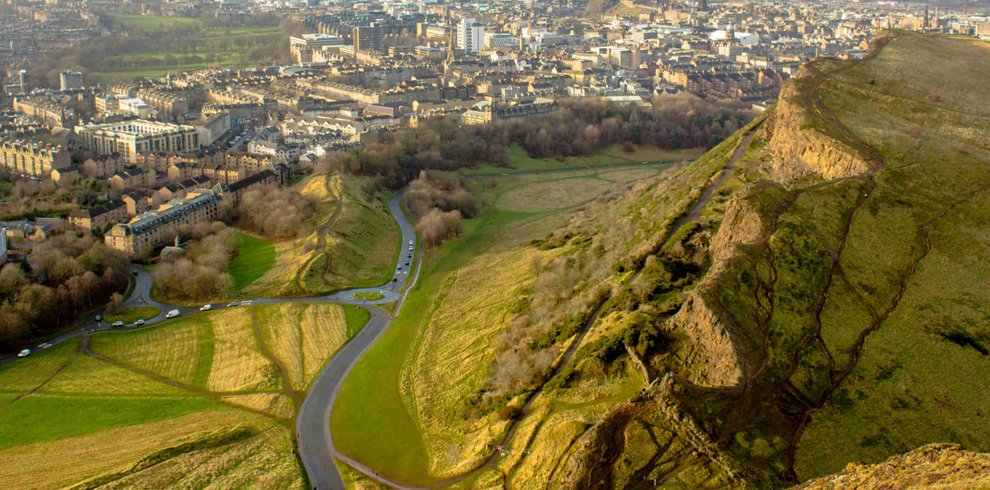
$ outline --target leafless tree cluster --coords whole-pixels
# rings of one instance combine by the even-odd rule
[[[25,339],[43,335],[76,318],[80,313],[105,303],[112,294],[126,290],[128,262],[126,258],[86,233],[70,229],[34,246],[23,261],[6,263],[0,271],[0,349],[8,352]]]
[[[436,208],[432,208],[429,212],[418,221],[416,225],[416,230],[423,243],[428,246],[434,246],[438,245],[449,238],[456,237],[462,230],[462,216],[460,212],[456,210],[450,211],[442,211]]]
[[[405,196],[405,205],[417,222],[416,229],[425,244],[429,246],[435,246],[452,237],[459,235],[462,229],[462,218],[471,218],[477,214],[477,205],[466,187],[466,181],[462,175],[452,172],[422,170],[417,178],[411,182]]]
[[[311,232],[310,219],[315,211],[315,202],[302,195],[295,189],[275,186],[266,186],[245,192],[236,210],[239,226],[270,238],[281,239],[305,236]]]
[[[461,175],[453,172],[435,171],[427,171],[423,170],[418,177],[410,183],[405,195],[407,209],[417,218],[423,217],[435,208],[445,211],[459,211],[463,218],[473,218],[478,211],[476,202],[466,187],[466,179]]]
[[[157,264],[152,274],[158,292],[165,298],[183,301],[207,300],[219,297],[228,291],[233,284],[233,279],[227,271],[235,251],[233,243],[235,230],[226,227],[221,223],[213,223],[189,229],[191,237],[208,229],[208,232],[189,242],[185,256],[173,261]]]

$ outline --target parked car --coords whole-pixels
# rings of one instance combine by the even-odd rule
[[[241,302],[241,305],[245,306],[249,306],[253,304],[253,300],[245,300]]]
[[[204,304],[200,309],[200,311],[209,311],[212,309],[212,305],[210,304]]]
[[[94,319],[98,322],[102,320],[102,317],[100,315],[96,315]]]
[[[122,321],[117,321],[112,324],[113,327],[122,327],[124,326],[124,322]]]
[[[22,358],[27,356],[31,353],[30,349],[24,349],[18,353],[18,358]]]
[[[166,318],[169,319],[177,317],[180,315],[180,311],[177,309],[173,309],[167,313]]]
[[[145,324],[145,320],[143,319],[139,319],[133,324],[136,326],[140,326]]]
[[[234,301],[229,303],[228,303],[227,307],[233,307],[240,306],[240,302],[236,301]]]

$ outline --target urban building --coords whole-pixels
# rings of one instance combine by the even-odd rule
[[[64,91],[80,89],[84,87],[84,75],[80,72],[67,70],[60,72],[59,78],[60,82],[60,90]]]
[[[137,215],[128,222],[114,225],[105,236],[105,244],[124,253],[133,258],[146,257],[156,248],[172,241],[179,234],[179,225],[190,225],[201,222],[215,220],[220,216],[220,194],[210,189],[201,189],[189,193],[183,198],[175,199],[162,205],[157,209]],[[121,208],[127,209],[122,203]]]
[[[51,146],[33,142],[5,141],[0,143],[0,167],[13,174],[30,176],[44,179],[50,178],[52,170],[68,168],[71,164],[69,151],[60,146]]]
[[[467,18],[461,20],[457,28],[457,48],[469,54],[475,54],[479,53],[483,45],[484,33],[485,29],[484,25],[472,18]]]
[[[377,24],[373,23],[368,26],[353,27],[352,32],[353,45],[355,51],[367,51],[371,50],[378,51],[382,50],[382,41],[383,35],[382,30]]]
[[[200,146],[199,134],[196,127],[143,120],[132,120],[118,123],[100,124],[92,124],[76,127],[75,131],[84,147],[102,155],[117,153],[128,163],[138,163],[140,154],[164,151],[178,153],[193,151]]]

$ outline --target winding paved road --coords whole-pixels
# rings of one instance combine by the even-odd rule
[[[335,457],[367,476],[393,488],[410,488],[379,476],[374,470],[335,450],[331,433],[330,416],[334,401],[347,374],[364,353],[390,325],[393,317],[376,305],[398,301],[394,311],[397,315],[405,299],[408,285],[415,285],[422,265],[422,252],[416,249],[417,242],[414,227],[401,207],[402,191],[392,197],[388,203],[390,212],[399,226],[402,238],[397,264],[392,281],[376,288],[358,288],[323,296],[287,298],[252,298],[252,304],[307,303],[340,303],[360,305],[371,311],[371,318],[361,331],[346,344],[326,365],[311,386],[297,416],[296,430],[299,453],[313,489],[344,489],[344,484],[334,462]],[[154,318],[145,319],[145,325],[149,326],[166,320],[167,311],[179,309],[180,315],[199,313],[201,306],[179,306],[158,302],[151,296],[152,280],[150,273],[133,265],[131,271],[135,284],[124,306],[152,306],[160,309],[160,313]],[[605,170],[616,168],[670,165],[670,160],[637,163],[608,165],[593,167],[576,167],[473,175],[471,178],[478,178],[525,174],[536,174],[585,170]],[[84,319],[76,329],[51,339],[46,343],[53,345],[100,330],[108,330],[113,327],[102,321],[97,321],[95,312]],[[361,292],[378,292],[384,296],[376,300],[360,300],[353,295]],[[239,306],[241,302],[224,305],[212,305],[213,310]],[[0,365],[18,360],[14,355],[0,360]],[[414,264],[415,270],[405,265],[406,261]]]

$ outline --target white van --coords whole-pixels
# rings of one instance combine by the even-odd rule
[[[169,319],[177,317],[180,315],[180,311],[177,309],[173,309],[167,313],[166,318]]]

